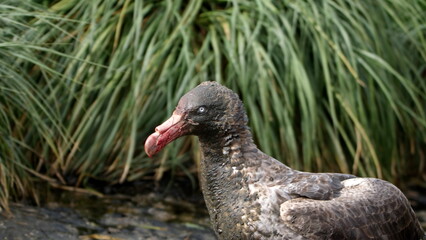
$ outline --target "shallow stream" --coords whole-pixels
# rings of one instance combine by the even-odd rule
[[[210,228],[208,214],[200,193],[180,197],[175,194],[150,193],[126,195],[122,193],[112,193],[101,197],[78,192],[59,191],[41,207],[37,207],[14,203],[10,205],[14,217],[8,218],[0,214],[0,240],[44,240],[48,239],[61,240],[120,240],[157,239],[177,239],[192,240],[202,239],[211,240],[216,239],[213,232]],[[426,229],[426,197],[422,192],[414,191],[405,192],[413,205],[424,229]]]

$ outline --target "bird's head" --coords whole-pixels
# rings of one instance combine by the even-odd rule
[[[145,152],[151,157],[157,153],[168,144],[179,137],[186,135],[209,136],[218,136],[226,134],[230,129],[234,129],[247,124],[247,117],[241,101],[238,96],[231,90],[215,82],[203,82],[183,96],[180,100],[175,110],[170,118],[160,125],[155,128],[155,132],[148,137],[145,143]]]

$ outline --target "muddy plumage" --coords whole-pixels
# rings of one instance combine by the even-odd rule
[[[398,188],[383,180],[371,178],[359,178],[353,175],[333,173],[310,173],[294,170],[260,151],[253,142],[251,132],[247,125],[248,120],[242,103],[236,94],[227,88],[215,82],[204,82],[182,97],[171,118],[156,128],[156,132],[147,139],[145,148],[148,155],[152,156],[162,149],[166,144],[183,135],[198,135],[202,152],[200,180],[202,189],[213,227],[219,239],[423,239],[424,234],[418,221],[406,198]]]

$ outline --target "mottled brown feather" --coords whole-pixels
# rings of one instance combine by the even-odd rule
[[[182,97],[174,113],[185,123],[179,125],[179,135],[195,135],[199,137],[202,155],[200,179],[201,185],[213,228],[219,239],[385,239],[424,239],[424,233],[408,201],[399,189],[384,180],[370,178],[358,178],[352,175],[333,173],[311,173],[296,171],[260,151],[253,142],[252,136],[247,124],[248,119],[242,103],[236,94],[215,82],[204,82]],[[159,148],[151,146],[162,133],[155,133],[145,146],[147,150]],[[198,114],[196,109],[203,106],[203,114]]]

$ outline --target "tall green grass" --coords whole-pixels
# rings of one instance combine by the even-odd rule
[[[136,1],[124,0],[62,1],[8,0],[0,2],[0,205],[6,206],[7,199],[38,195],[30,191],[35,180],[44,180],[54,186],[69,185],[83,187],[89,178],[101,179],[116,183],[148,177],[160,178],[164,172],[183,173],[192,176],[198,149],[193,138],[183,138],[164,150],[157,158],[149,159],[143,151],[143,143],[148,134],[171,113],[180,97],[201,81],[216,80],[238,92],[245,103],[257,144],[267,153],[297,169],[311,171],[339,171],[384,178],[394,181],[407,175],[425,180],[426,128],[426,39],[426,4],[417,0],[381,1],[374,2],[341,0],[313,1],[230,1]]]

